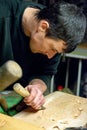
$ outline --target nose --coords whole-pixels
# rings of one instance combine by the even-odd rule
[[[54,53],[46,53],[46,54],[48,58],[49,59],[50,59],[56,54]]]

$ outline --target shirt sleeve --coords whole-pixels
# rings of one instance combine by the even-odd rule
[[[50,86],[50,84],[52,76],[56,74],[57,72],[58,66],[60,61],[61,55],[59,54],[55,55],[52,59],[49,59],[45,56],[39,54],[39,55],[36,56],[40,58],[37,58],[37,62],[35,63],[33,68],[34,68],[33,72],[34,70],[34,73],[30,75],[32,75],[29,79],[30,82],[32,79],[38,78],[42,80],[46,83],[47,86]]]

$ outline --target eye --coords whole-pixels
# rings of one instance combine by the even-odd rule
[[[52,49],[53,52],[58,53],[58,50],[54,49]]]

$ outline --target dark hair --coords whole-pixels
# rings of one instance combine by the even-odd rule
[[[54,39],[61,39],[65,41],[67,46],[67,49],[63,51],[68,52],[69,52],[73,51],[76,47],[76,46],[82,42],[82,40],[84,37],[86,26],[86,20],[85,16],[80,8],[78,7],[74,4],[72,4],[62,1],[63,2],[58,2],[54,4],[47,8],[42,9],[40,12],[38,12],[37,16],[38,20],[42,20],[43,19],[48,21],[50,26],[48,30],[47,29],[47,33],[46,36]]]

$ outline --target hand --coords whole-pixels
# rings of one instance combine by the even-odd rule
[[[45,99],[42,92],[41,91],[38,86],[38,84],[34,85],[29,85],[25,88],[29,91],[30,95],[29,96],[24,98],[24,103],[25,101],[26,105],[32,106],[31,107],[36,110],[40,109],[43,104],[45,103]]]

